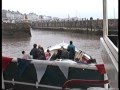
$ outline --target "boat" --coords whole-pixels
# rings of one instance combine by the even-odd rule
[[[66,52],[67,50],[67,48],[69,44],[68,44],[63,41],[63,42],[55,45],[51,47],[50,45],[45,51],[46,53],[47,49],[48,49],[52,55],[51,56],[49,59],[51,61],[55,60],[60,61],[64,61],[65,63],[67,59],[67,63],[68,61],[73,62],[88,64],[95,64],[96,63],[96,59],[94,59],[89,55],[83,51],[76,48],[75,49],[75,55],[74,60],[69,60],[69,58],[62,58],[58,59],[57,57],[57,59],[53,57],[57,54],[58,49],[59,50],[63,50],[63,48]]]
[[[85,58],[82,58],[82,60],[84,59],[88,60],[88,61],[92,59],[89,55],[82,51],[77,49],[76,47],[75,52],[76,50],[75,58],[74,60],[66,59],[54,59],[52,58],[56,51],[62,47],[66,49],[67,49],[68,44],[67,44],[63,42],[61,43],[51,47],[48,47],[45,51],[45,53],[47,49],[49,49],[51,53],[51,57],[47,60],[40,60],[32,59],[24,60],[20,58],[14,58],[3,56],[2,57],[2,88],[4,89],[8,89],[12,88],[14,90],[23,90],[27,89],[32,90],[39,90],[37,89],[44,90],[63,90],[77,88],[85,90],[92,87],[103,88],[108,88],[109,82],[107,78],[107,75],[104,66],[104,64],[98,64],[95,62],[87,63],[76,61],[76,57],[77,58],[82,55]]]

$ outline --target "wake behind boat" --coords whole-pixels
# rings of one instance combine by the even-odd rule
[[[45,88],[54,89],[57,90],[59,89],[74,88],[86,89],[91,87],[95,87],[108,88],[108,83],[109,83],[106,77],[106,72],[103,64],[99,64],[95,63],[91,56],[90,56],[84,52],[76,48],[75,51],[75,56],[74,60],[71,60],[67,58],[65,59],[61,59],[63,58],[57,59],[53,58],[56,54],[57,50],[63,48],[66,50],[68,45],[68,44],[64,43],[64,42],[51,47],[49,47],[49,48],[51,55],[51,57],[47,60],[38,60],[34,59],[24,60],[20,58],[12,58],[3,56],[2,59],[2,71],[3,75],[2,82],[3,88],[6,89],[12,88],[14,90],[23,90],[27,89],[32,90],[36,90],[41,89],[42,86],[45,89],[42,90],[46,90]],[[45,53],[47,50],[46,48]]]

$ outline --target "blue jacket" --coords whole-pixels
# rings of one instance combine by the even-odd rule
[[[69,44],[67,50],[69,53],[69,57],[73,57],[75,54],[75,47],[72,43],[70,46]]]

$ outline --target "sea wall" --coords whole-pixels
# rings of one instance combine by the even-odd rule
[[[83,19],[81,20],[70,20],[64,21],[66,20],[58,21],[40,21],[32,22],[31,27],[34,29],[45,29],[49,30],[47,29],[51,30],[53,29],[58,30],[65,30],[74,31],[87,32],[91,32],[91,31],[96,33],[96,32],[100,34],[102,34],[103,26],[103,20],[101,19],[93,20],[89,20]],[[112,33],[117,34],[118,32],[118,19],[108,19],[108,25],[109,33]],[[112,32],[113,31],[115,32]]]
[[[23,23],[2,23],[2,37],[6,37],[6,36],[10,37],[14,36],[21,37],[30,37],[31,35],[30,28],[30,24],[29,23],[25,23],[21,22]]]

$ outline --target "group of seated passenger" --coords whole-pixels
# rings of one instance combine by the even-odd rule
[[[69,54],[67,50],[65,48],[64,49],[62,45],[61,49],[59,49],[57,50],[56,59],[68,59],[69,58]]]
[[[44,52],[44,51],[43,47],[39,45],[37,49],[37,44],[35,44],[34,43],[33,48],[30,52],[30,54],[26,54],[26,52],[24,51],[22,51],[23,56],[22,59],[33,59],[44,60],[48,60],[50,58],[51,54],[48,49],[47,52]]]
[[[23,57],[21,58],[26,59],[31,59],[30,55],[31,56],[32,56],[33,59],[43,60],[47,60],[50,59],[51,55],[50,51],[48,49],[47,52],[44,52],[44,51],[43,47],[39,45],[37,49],[37,44],[34,44],[32,49],[31,50],[29,54],[26,54],[25,51],[22,51]],[[57,50],[57,54],[56,55],[52,55],[56,57],[53,58],[58,59],[70,59],[74,60],[75,52],[75,46],[74,46],[72,41],[70,41],[70,43],[67,48],[66,50],[63,46],[61,48]]]

